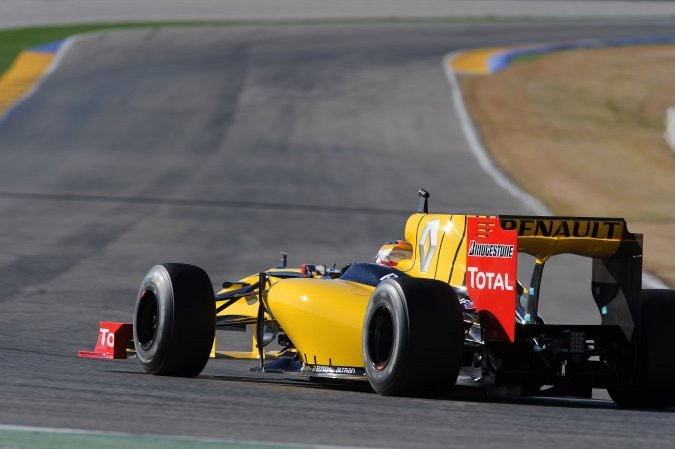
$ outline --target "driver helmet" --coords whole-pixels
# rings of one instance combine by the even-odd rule
[[[405,259],[411,259],[413,256],[413,248],[411,244],[404,240],[394,240],[385,243],[379,250],[375,258],[375,263],[382,266],[395,267],[399,264],[399,262]]]

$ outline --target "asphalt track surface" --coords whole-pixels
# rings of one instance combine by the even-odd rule
[[[414,209],[419,185],[431,190],[431,210],[441,212],[526,213],[525,207],[501,191],[478,167],[459,128],[441,65],[442,55],[456,48],[609,36],[670,34],[673,23],[647,24],[462,24],[153,29],[98,34],[75,44],[40,90],[0,123],[0,423],[268,441],[386,447],[556,447],[576,445],[603,447],[672,447],[675,436],[673,411],[628,411],[615,408],[601,392],[591,401],[561,399],[497,400],[458,388],[439,400],[381,397],[362,387],[325,387],[247,371],[256,362],[212,361],[197,380],[146,376],[135,360],[106,363],[76,359],[76,350],[93,346],[100,319],[129,321],[138,282],[154,263],[183,260],[206,268],[215,283],[276,264],[279,250],[287,250],[291,262],[343,263],[371,258],[383,240],[400,237],[407,214]],[[588,291],[588,265],[562,260],[544,280],[544,317],[554,321],[595,321]],[[231,344],[243,344],[237,334]]]

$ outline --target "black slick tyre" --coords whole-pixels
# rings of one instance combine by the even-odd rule
[[[642,290],[641,321],[637,329],[636,340],[625,358],[619,365],[618,374],[619,385],[607,389],[609,394],[618,406],[633,408],[661,408],[675,406],[675,357],[671,356],[675,344],[675,291],[666,289]]]
[[[436,396],[448,390],[456,382],[462,358],[464,336],[463,315],[455,291],[446,283],[435,280],[405,277],[384,280],[372,294],[364,317],[362,348],[365,367],[370,384],[377,393],[384,395]]]
[[[190,377],[196,376],[202,371],[208,360],[213,343],[215,331],[215,303],[213,289],[208,276],[202,269],[191,265],[171,263],[154,266],[147,274],[141,283],[136,301],[133,326],[134,341],[137,357],[145,370],[151,374]]]

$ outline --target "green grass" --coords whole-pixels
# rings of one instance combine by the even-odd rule
[[[541,53],[527,53],[525,54],[517,55],[511,59],[511,63],[523,63],[532,62],[538,59],[544,55]]]

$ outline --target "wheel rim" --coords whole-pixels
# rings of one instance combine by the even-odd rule
[[[368,327],[368,355],[372,366],[375,370],[380,371],[384,370],[389,363],[394,343],[394,329],[392,313],[388,307],[382,305],[374,311]]]
[[[137,322],[137,336],[140,346],[144,350],[148,350],[154,342],[157,333],[158,319],[158,300],[155,291],[151,289],[147,289],[142,294],[139,302]]]

